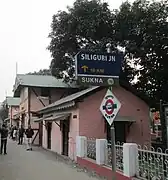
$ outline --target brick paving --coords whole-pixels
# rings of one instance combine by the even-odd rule
[[[0,155],[0,180],[54,180],[52,179],[61,180],[69,180],[67,179],[76,180],[97,180],[97,178],[95,177],[89,177],[88,174],[84,173],[85,172],[80,172],[75,168],[73,168],[63,162],[59,161],[57,161],[55,156],[52,154],[40,149],[41,148],[35,147],[34,147],[33,151],[26,151],[26,147],[24,145],[20,146],[18,146],[16,142],[9,140],[8,143],[8,151],[7,149],[8,154],[6,155]]]

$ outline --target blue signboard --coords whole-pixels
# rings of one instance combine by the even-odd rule
[[[123,55],[118,53],[118,54],[107,53],[103,53],[87,52],[82,51],[78,53],[75,58],[76,58],[76,72],[77,76],[86,76],[103,77],[115,77],[115,78],[119,77],[120,72],[121,68],[121,64],[123,59]]]

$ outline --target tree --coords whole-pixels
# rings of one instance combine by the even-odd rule
[[[168,5],[166,1],[151,2],[143,0],[137,0],[132,5],[127,2],[121,5],[120,9],[116,14],[116,32],[115,36],[116,40],[121,43],[126,42],[124,45],[127,51],[127,56],[134,59],[134,64],[141,66],[137,73],[139,74],[138,82],[133,85],[139,90],[146,93],[150,97],[157,102],[161,99],[168,101],[168,70],[167,72],[168,64],[168,33],[168,24],[167,20],[168,14]]]
[[[28,73],[28,74],[33,75],[51,75],[51,70],[49,69],[40,69],[40,70],[36,72],[37,71],[33,72]]]
[[[48,47],[52,57],[51,66],[51,71],[54,76],[58,77],[62,77],[65,71],[68,77],[74,77],[74,63],[73,56],[81,49],[86,49],[100,51],[105,51],[105,47],[106,43],[111,42],[115,47],[118,45],[125,48],[126,50],[122,71],[120,78],[128,82],[132,82],[136,76],[139,80],[132,85],[141,92],[146,94],[157,102],[160,98],[168,101],[168,95],[167,91],[168,87],[168,73],[167,71],[168,65],[167,61],[168,57],[168,24],[167,20],[168,14],[168,5],[166,1],[150,2],[146,0],[138,0],[131,4],[128,2],[123,3],[118,10],[110,10],[107,3],[100,2],[99,0],[77,0],[72,7],[68,7],[67,11],[61,11],[54,15],[51,26],[51,31],[49,35],[51,39],[50,45]]]
[[[0,120],[1,118],[3,122],[7,117],[8,119],[8,107],[6,105],[2,104],[0,110]]]
[[[51,28],[52,29],[49,35],[51,39],[50,46],[49,44],[48,48],[51,53],[52,59],[51,66],[51,71],[54,76],[61,78],[64,76],[67,77],[74,78],[74,70],[75,72],[74,66],[75,66],[73,57],[78,51],[82,49],[89,50],[102,51],[106,51],[106,44],[110,42],[115,46],[117,45],[113,38],[115,34],[115,20],[116,16],[115,13],[110,10],[107,3],[104,3],[98,0],[91,0],[93,1],[85,0],[77,0],[72,7],[68,7],[66,11],[60,11],[55,15],[53,17]],[[132,68],[125,62],[129,61],[126,57],[124,63],[127,65],[123,66],[123,77],[128,80],[132,80],[134,77],[134,72]]]

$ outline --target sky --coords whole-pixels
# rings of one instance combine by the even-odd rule
[[[50,39],[48,39],[48,35],[50,31],[50,27],[52,20],[52,16],[58,12],[58,10],[65,10],[67,5],[73,5],[74,0],[17,0],[2,0],[0,3],[0,63],[1,61],[0,70],[0,103],[5,99],[5,96],[12,96],[13,92],[12,91],[16,75],[16,61],[17,63],[18,74],[23,74],[25,73],[37,71],[44,68],[48,68],[50,64],[51,59],[50,52],[45,48],[49,45]],[[108,2],[111,8],[118,8],[122,1],[123,0],[103,0]]]

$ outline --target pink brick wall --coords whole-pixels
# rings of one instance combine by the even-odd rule
[[[20,94],[20,112],[26,111],[25,112],[26,116],[25,117],[24,127],[27,127],[28,125],[28,113],[27,115],[28,109],[28,88],[26,87],[24,88],[22,88]]]
[[[31,92],[30,97],[31,97],[30,100],[30,111],[35,111],[39,110],[44,107],[45,104],[46,107],[49,103],[49,99],[42,98],[41,100],[44,104],[44,106],[37,97],[36,94],[39,96],[40,96],[41,92],[41,89],[39,88],[34,88],[33,87],[34,91],[30,88],[30,94]],[[34,93],[35,90],[36,93],[37,94]]]
[[[72,114],[70,118],[70,123],[69,140],[69,156],[73,161],[76,157],[76,136],[79,135],[79,121],[78,116],[79,118],[79,113],[78,109],[71,110]],[[53,122],[52,124],[51,139],[51,151],[56,152],[60,154],[62,153],[62,132],[60,131],[60,127]],[[43,125],[43,141],[42,146],[45,148],[47,148],[47,131],[45,127]],[[77,118],[73,118],[73,115],[77,115]],[[57,121],[58,124],[61,122]]]
[[[130,131],[127,137],[127,142],[136,142],[139,144],[149,144],[150,142],[150,133],[149,112],[149,108],[146,103],[128,91],[124,89],[121,87],[113,87],[113,92],[119,101],[121,102],[122,106],[119,112],[118,116],[126,116],[133,117],[136,121],[136,123],[133,123],[130,128]],[[97,138],[106,138],[104,120],[100,112],[99,108],[102,100],[105,95],[106,91],[105,89],[100,91],[99,91],[88,97],[84,99],[84,102],[79,103],[80,113],[80,122],[79,127],[80,133],[78,133],[82,136],[83,135],[88,137]]]
[[[60,128],[57,124],[56,126],[56,123],[52,122],[51,138],[51,151],[56,152],[61,154],[61,149],[62,151],[61,144],[62,146],[61,139],[61,133]],[[47,130],[45,126],[43,126],[43,139],[42,146],[47,149]],[[45,122],[42,123],[45,124]]]
[[[18,112],[19,114],[19,106],[10,106],[9,109],[8,116],[10,119],[10,124],[11,124],[15,126],[17,124],[15,120],[13,120],[15,114],[16,115]]]
[[[86,98],[85,98],[83,102],[79,103],[79,110],[80,108],[79,115],[79,135],[81,136],[85,136],[93,138],[106,138],[106,134],[104,130],[104,122],[103,118],[100,113],[99,108],[100,105],[103,97],[105,95],[105,91],[101,91],[97,93],[96,93]]]
[[[72,114],[70,120],[70,125],[69,140],[69,157],[73,160],[77,160],[75,159],[76,157],[76,136],[80,135],[79,134],[79,111],[78,109],[74,109],[73,111],[72,109]],[[77,115],[77,118],[73,118],[73,115]]]
[[[31,107],[31,111],[35,111],[39,110],[44,107],[43,105],[37,97],[36,95],[37,94],[39,97],[41,94],[41,88],[33,88],[35,92],[37,93],[35,94],[32,89],[31,92],[31,102],[30,100]],[[69,91],[66,89],[52,88],[51,90],[50,88],[51,99],[51,103],[52,103],[61,98],[66,91]],[[49,103],[49,98],[41,98],[41,100],[44,104],[46,107]]]
[[[61,149],[62,141],[61,143],[62,139],[60,128],[54,121],[52,124],[51,139],[51,150],[54,152],[56,152],[61,154],[62,147]],[[58,123],[59,125],[59,122]],[[46,133],[47,135],[47,132]],[[47,136],[46,137],[47,139]]]
[[[34,93],[32,89],[30,87],[30,111],[36,111],[44,107],[43,105],[37,97],[36,95],[37,94],[39,97],[41,93],[41,89],[39,88],[32,88],[35,90],[36,94]],[[28,113],[28,87],[26,87],[22,89],[21,92],[20,96],[21,100],[20,107],[20,111],[26,110],[25,111],[26,115],[25,120],[25,126],[27,126],[28,116],[27,111]],[[53,89],[51,91],[51,97],[54,101],[59,99],[63,93],[65,91],[62,89],[57,89],[59,90]],[[47,106],[49,103],[49,99],[41,99],[45,106]],[[36,123],[31,122],[33,128],[38,128],[38,124]]]
[[[28,88],[26,87],[22,89],[21,88],[20,97],[20,111],[26,110],[24,111],[27,112],[28,110]]]
[[[15,115],[19,113],[19,106],[12,106],[12,119],[14,116]]]
[[[45,126],[43,126],[43,131],[42,135],[43,133],[42,140],[42,146],[43,148],[47,148],[47,131]],[[45,124],[44,120],[43,123],[44,124]]]

